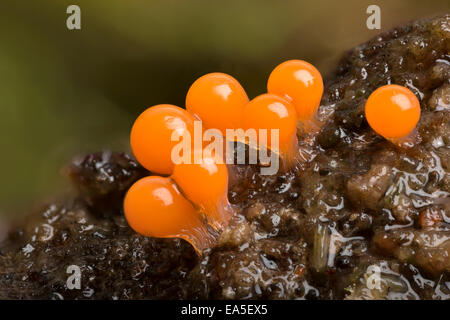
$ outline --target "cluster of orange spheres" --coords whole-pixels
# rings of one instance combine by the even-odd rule
[[[175,164],[172,160],[171,154],[176,144],[171,138],[175,134],[181,136],[186,133],[193,135],[195,117],[185,110],[173,105],[158,105],[148,109],[141,114],[135,122],[131,131],[130,141],[133,152],[138,161],[147,169],[152,172],[163,176],[149,176],[139,180],[129,188],[124,201],[124,213],[129,224],[136,232],[147,236],[165,238],[180,237],[191,243],[198,252],[213,245],[215,240],[208,227],[219,230],[226,226],[234,213],[234,209],[228,201],[228,170],[224,162],[214,155],[203,155],[198,162],[193,161]],[[203,147],[191,145],[193,151]]]
[[[177,142],[172,139],[174,134],[180,137],[186,134],[194,137],[194,122],[200,119],[204,128],[219,130],[225,137],[227,129],[254,129],[258,132],[262,129],[279,131],[278,149],[274,150],[285,162],[285,169],[290,167],[299,159],[296,129],[298,120],[307,121],[313,117],[318,108],[323,91],[323,82],[319,71],[309,63],[298,60],[291,60],[283,63],[275,68],[268,79],[268,93],[261,95],[250,101],[245,91],[238,81],[229,75],[221,73],[211,73],[197,79],[189,89],[186,98],[186,110],[172,105],[158,105],[147,109],[138,117],[133,126],[130,139],[132,150],[137,160],[150,172],[164,176],[150,176],[137,181],[128,191],[124,201],[125,216],[130,226],[137,232],[146,236],[166,238],[177,237],[188,240],[198,252],[213,245],[215,241],[212,230],[220,230],[227,226],[235,212],[228,200],[228,167],[216,156],[202,154],[200,162],[195,162],[175,164],[172,160],[172,153]],[[195,140],[191,140],[191,148],[194,154],[204,146],[195,146]],[[267,147],[271,145],[270,136],[264,142]]]
[[[200,150],[201,160],[177,164],[172,161],[172,154],[177,142],[171,138],[175,135],[180,137],[186,134],[194,136],[195,120],[201,120],[202,127],[219,130],[225,137],[227,129],[255,129],[256,133],[261,129],[270,130],[277,129],[279,133],[278,149],[273,151],[279,155],[285,170],[293,167],[300,160],[297,136],[297,126],[299,122],[306,127],[315,118],[323,92],[323,80],[318,70],[309,63],[299,60],[289,60],[277,66],[268,77],[267,92],[250,101],[244,89],[236,79],[223,73],[211,73],[198,78],[188,90],[185,109],[172,105],[158,105],[147,109],[139,116],[132,127],[130,139],[132,150],[137,160],[148,170],[161,176],[148,176],[136,182],[128,191],[124,201],[124,212],[129,225],[137,232],[146,236],[165,238],[177,237],[187,240],[199,252],[214,245],[215,241],[214,230],[219,231],[228,225],[236,211],[228,200],[228,168],[218,156],[202,154],[203,145],[195,145],[195,139],[190,141],[194,155]],[[366,103],[366,115],[368,122],[375,131],[388,139],[393,140],[406,136],[413,130],[420,116],[420,105],[412,92],[403,87],[391,85],[375,90]],[[271,145],[270,138],[262,141],[257,137],[259,143],[265,143],[268,149]]]

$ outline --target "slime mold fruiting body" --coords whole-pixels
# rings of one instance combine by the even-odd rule
[[[402,86],[396,85],[385,85],[374,91],[369,97],[365,106],[365,115],[368,122],[374,131],[388,140],[397,145],[406,145],[414,140],[413,132],[420,118],[421,111],[419,102],[416,96],[408,89]]]
[[[124,210],[126,218],[130,226],[138,233],[150,237],[167,238],[178,237],[186,240],[199,252],[214,245],[214,239],[207,229],[196,209],[192,205],[189,201],[184,198],[177,186],[170,178],[154,176],[150,176],[141,179],[131,186],[125,197],[124,204]]]
[[[174,164],[172,160],[172,151],[174,147],[178,142],[172,138],[172,134],[180,137],[185,134],[193,135],[195,118],[185,110],[173,105],[164,104],[151,107],[144,111],[136,120],[132,128],[130,136],[130,142],[133,153],[140,164],[150,171],[156,173],[166,175],[171,174],[173,170]]]
[[[201,119],[205,127],[211,129],[219,129],[224,137],[226,134],[226,129],[236,129],[241,127],[242,117],[242,110],[249,100],[245,91],[238,81],[229,75],[221,73],[211,73],[203,76],[196,80],[191,86],[186,96],[186,110]]]
[[[288,170],[294,167],[298,162],[300,158],[296,129],[297,118],[295,108],[289,100],[278,95],[272,94],[263,94],[250,101],[245,107],[243,121],[244,129],[255,129],[257,133],[257,144],[259,148],[265,147],[270,149],[274,142],[272,138],[272,134],[274,130],[278,130],[278,148],[270,151],[278,153],[281,160],[283,170]],[[265,137],[261,134],[265,132]]]
[[[172,178],[180,188],[185,196],[196,205],[206,216],[210,224],[217,230],[221,230],[227,226],[235,211],[228,200],[228,172],[226,164],[217,157],[210,157],[204,156],[199,163],[186,164],[182,163],[175,166]]]
[[[308,132],[310,131],[317,132],[318,128],[318,123],[313,119],[317,112],[324,89],[323,80],[319,71],[312,65],[307,62],[300,60],[290,60],[282,63],[275,68],[270,75],[267,84],[268,93],[276,94],[287,98],[292,101],[297,113],[298,119],[304,131]]]

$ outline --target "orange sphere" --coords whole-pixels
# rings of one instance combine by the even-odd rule
[[[421,113],[420,104],[416,96],[408,89],[402,86],[396,85],[385,85],[374,91],[369,97],[365,106],[365,115],[368,122],[374,131],[387,139],[393,139],[405,137],[411,133],[418,123]]]
[[[173,105],[164,104],[151,107],[144,111],[136,120],[131,130],[130,141],[133,153],[140,164],[150,171],[161,174],[171,174],[173,170],[174,164],[171,156],[173,147],[181,141],[183,134],[189,134],[192,145],[194,138],[194,124],[195,118],[185,110]],[[179,140],[172,141],[171,138],[174,133],[178,133],[180,136]]]
[[[324,89],[322,77],[319,71],[313,65],[301,60],[290,60],[282,63],[275,68],[270,75],[268,80],[267,87],[269,93],[276,94],[290,98],[296,109],[297,115],[300,120],[310,119],[317,112]]]
[[[231,207],[228,201],[228,169],[221,159],[204,155],[200,163],[184,164],[179,164],[175,166],[172,178],[180,188],[186,197],[200,208],[206,215],[211,225],[219,229],[226,225],[231,217],[232,213],[230,211]]]
[[[283,164],[283,170],[290,169],[299,163],[300,159],[297,136],[297,117],[295,109],[290,101],[278,95],[272,94],[263,94],[250,101],[244,110],[244,130],[255,129],[257,134],[258,144],[258,148],[265,147],[279,154]],[[278,141],[271,141],[272,129],[278,130]],[[261,140],[261,129],[266,131],[267,141],[265,146],[263,140]],[[278,142],[278,147],[276,144]]]
[[[186,200],[180,192],[175,184],[170,178],[154,176],[150,176],[141,179],[131,186],[125,197],[124,204],[124,208],[125,216],[131,228],[141,235],[152,237],[165,238],[179,237],[184,239],[191,243],[197,250],[201,250],[207,247],[211,244],[211,238],[202,222],[199,214],[188,200]]]
[[[199,117],[202,121],[204,126],[209,129],[219,129],[224,137],[226,134],[226,129],[235,129],[241,127],[241,122],[242,110],[249,100],[245,91],[238,81],[234,78],[224,73],[210,73],[201,77],[194,82],[189,89],[186,98],[186,110]]]
[[[296,126],[297,120],[295,108],[290,101],[280,96],[273,94],[263,94],[250,101],[244,109],[243,123],[244,129],[255,129],[259,135],[259,129],[263,129],[267,130],[267,144],[269,148],[272,143],[271,138],[271,129],[279,129],[279,149],[283,149],[284,146],[292,141],[292,137],[296,137]]]

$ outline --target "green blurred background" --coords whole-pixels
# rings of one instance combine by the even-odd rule
[[[275,0],[94,0],[79,1],[51,0],[0,0],[0,217],[11,218],[26,212],[35,204],[68,190],[67,182],[61,174],[61,168],[78,154],[105,149],[128,150],[128,134],[134,118],[147,107],[161,103],[170,103],[182,106],[189,85],[202,74],[219,71],[233,75],[242,83],[251,98],[264,92],[266,79],[272,68],[283,60],[294,58],[305,59],[316,65],[324,75],[331,70],[344,51],[376,35],[380,31],[366,29],[366,9],[371,3],[381,6],[382,32],[413,19],[449,11],[449,0],[422,1],[390,0],[382,1],[364,0],[325,1]],[[82,30],[70,31],[66,28],[66,7],[74,3],[81,7]]]

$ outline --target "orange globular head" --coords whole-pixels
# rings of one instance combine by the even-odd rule
[[[319,71],[312,65],[307,62],[300,60],[288,60],[277,66],[272,72],[269,77],[267,85],[268,93],[284,96],[290,99],[294,105],[297,113],[298,119],[302,121],[311,119],[316,113],[321,100],[324,88],[322,77]]]
[[[272,94],[263,94],[250,101],[244,109],[243,124],[245,130],[252,129],[256,129],[258,148],[265,147],[274,152],[278,153],[286,170],[290,169],[299,162],[299,152],[296,126],[297,122],[297,117],[295,108],[289,100],[278,95]],[[278,130],[278,137],[277,141],[272,141],[273,130]],[[266,136],[266,141],[263,140]]]
[[[365,106],[365,115],[368,122],[374,131],[389,140],[394,141],[409,136],[416,126],[419,120],[421,112],[420,104],[416,96],[408,89],[402,86],[396,85],[385,85],[374,91],[369,97]]]
[[[172,178],[180,188],[183,194],[191,201],[200,208],[200,209],[206,216],[209,222],[215,229],[219,230],[228,225],[230,220],[234,214],[234,210],[228,200],[228,171],[227,167],[220,158],[212,156],[203,155],[201,161],[197,163],[186,164],[182,163],[175,166]]]
[[[174,164],[172,160],[172,151],[175,145],[179,143],[177,139],[172,139],[172,137],[178,137],[181,141],[183,134],[190,134],[189,140],[193,140],[194,124],[195,118],[185,110],[173,105],[164,104],[154,106],[147,109],[137,118],[131,130],[130,141],[133,153],[140,164],[150,171],[161,174],[171,174],[173,170]]]
[[[191,243],[198,253],[214,244],[214,238],[207,230],[199,214],[189,201],[185,199],[178,189],[176,185],[170,178],[154,176],[150,176],[141,179],[131,186],[125,197],[124,204],[124,208],[125,216],[131,228],[141,235],[160,238],[168,238],[179,237]]]
[[[234,78],[224,73],[210,73],[201,77],[194,82],[189,89],[186,98],[186,110],[199,117],[202,121],[204,126],[209,129],[219,129],[224,137],[226,134],[226,129],[235,129],[241,127],[241,122],[242,110],[249,100],[245,91],[238,81]]]

